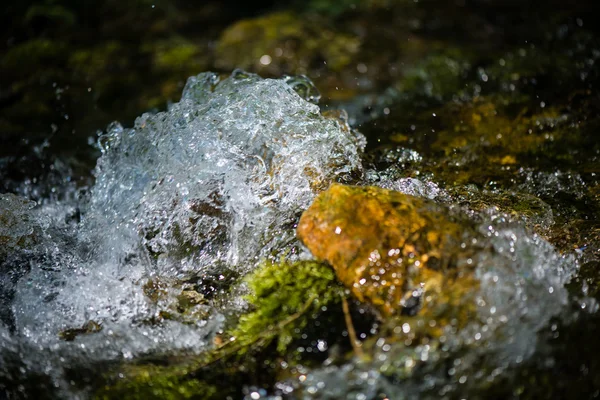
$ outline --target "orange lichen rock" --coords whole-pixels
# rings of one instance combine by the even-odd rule
[[[301,217],[297,230],[299,237],[316,258],[326,261],[332,265],[338,277],[359,300],[369,302],[384,316],[405,314],[412,315],[434,307],[439,310],[441,301],[446,305],[460,302],[461,293],[476,287],[467,239],[477,234],[472,224],[460,215],[452,215],[449,209],[429,200],[375,187],[362,187],[334,184],[318,196]]]

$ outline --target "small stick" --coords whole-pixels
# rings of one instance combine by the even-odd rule
[[[365,357],[361,347],[361,344],[357,337],[352,321],[347,300],[345,295],[342,295],[342,306],[344,314],[346,324],[351,344],[354,352],[357,357],[361,358]]]

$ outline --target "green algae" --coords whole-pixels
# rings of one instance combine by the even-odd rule
[[[113,385],[102,388],[95,394],[94,398],[100,400],[119,399],[123,398],[140,399],[215,399],[224,397],[216,397],[219,392],[216,386],[199,380],[186,378],[187,369],[180,367],[174,367],[168,368],[150,365],[141,367],[134,367],[124,373],[124,377],[119,379]]]
[[[246,280],[251,291],[247,299],[253,307],[253,311],[240,317],[238,326],[231,332],[231,336],[236,339],[238,346],[246,347],[260,340],[263,346],[275,339],[277,351],[281,354],[285,354],[291,342],[299,337],[299,332],[303,331],[311,320],[311,316],[318,313],[323,308],[339,302],[341,294],[333,270],[329,267],[321,263],[310,261],[293,263],[268,263],[252,274]]]

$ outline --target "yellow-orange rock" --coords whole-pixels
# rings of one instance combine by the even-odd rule
[[[476,287],[468,240],[477,234],[471,222],[433,201],[375,187],[360,187],[335,184],[320,194],[302,216],[297,229],[298,236],[316,258],[326,261],[332,265],[338,277],[353,293],[359,300],[368,302],[375,306],[383,316],[406,314],[413,315],[426,309],[440,309],[440,303],[460,303],[461,294]]]

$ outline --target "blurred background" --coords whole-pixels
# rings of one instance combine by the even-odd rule
[[[589,89],[596,76],[592,65],[598,27],[596,1],[440,0],[371,0],[241,1],[93,0],[46,0],[3,3],[0,11],[0,191],[24,191],[23,182],[58,179],[65,175],[86,185],[98,154],[91,145],[99,132],[115,119],[127,126],[142,112],[165,109],[170,102],[177,101],[187,77],[208,70],[227,73],[238,67],[267,76],[307,74],[323,94],[321,105],[345,106],[355,124],[375,120],[388,105],[403,100],[394,94],[410,94],[409,108],[416,106],[415,95],[428,104],[507,89],[501,85],[515,85],[519,95],[561,96]],[[51,185],[21,194],[40,199],[51,189]],[[376,141],[392,134],[383,127],[375,133]],[[383,105],[378,113],[373,104]]]

